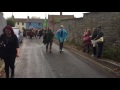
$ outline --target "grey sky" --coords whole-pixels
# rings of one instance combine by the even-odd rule
[[[43,19],[45,18],[45,15],[47,19],[48,17],[47,18],[48,14],[51,15],[60,15],[60,12],[13,12],[14,17],[17,18],[27,18],[28,15],[30,18],[33,16],[39,17]],[[74,17],[79,18],[79,17],[83,17],[83,13],[88,13],[86,12],[62,12],[64,16],[65,15],[74,15]],[[7,18],[12,16],[12,12],[3,12],[5,20],[6,18],[7,20]]]

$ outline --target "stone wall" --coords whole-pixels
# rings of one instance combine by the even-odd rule
[[[3,17],[3,13],[0,12],[0,36],[2,33],[3,28],[7,25],[5,24],[7,24],[5,18]]]
[[[82,43],[82,40],[81,40],[84,30],[89,28],[90,29],[94,28],[95,27],[102,26],[102,30],[104,33],[105,41],[105,45],[107,45],[111,47],[114,46],[116,46],[120,48],[120,12],[93,12],[89,13],[85,13],[83,18],[79,18],[71,19],[61,20],[60,23],[56,23],[54,27],[54,29],[55,31],[59,29],[60,27],[60,25],[64,25],[64,27],[68,32],[68,41],[71,41],[73,38],[75,42],[79,45],[83,44]]]

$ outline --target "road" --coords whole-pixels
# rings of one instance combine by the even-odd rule
[[[52,53],[46,52],[45,47],[46,46],[42,43],[42,39],[37,39],[33,38],[33,40],[27,39],[29,38],[24,38],[23,44],[21,45],[20,50],[20,56],[16,61],[15,74],[15,78],[114,78],[115,76],[111,73],[96,65],[86,60],[84,60],[81,58],[76,57],[76,55],[75,55],[68,50],[64,49],[64,51],[61,55],[59,52],[59,46],[53,42]]]

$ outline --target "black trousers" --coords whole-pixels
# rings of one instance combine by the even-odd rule
[[[52,46],[52,42],[47,42],[46,45],[46,52],[48,50],[48,46],[51,52]]]
[[[63,46],[64,42],[59,42],[59,49],[62,50],[63,48]]]
[[[101,58],[102,53],[103,49],[103,43],[98,43],[98,53],[97,58]]]
[[[17,57],[13,56],[8,56],[4,57],[5,68],[6,78],[9,78],[9,66],[11,70],[11,76],[14,75],[15,63],[15,58]]]
[[[86,49],[89,54],[90,50],[90,45],[88,44],[84,44],[84,47],[83,52],[86,52]]]
[[[95,47],[93,47],[93,53],[96,57],[97,48]]]

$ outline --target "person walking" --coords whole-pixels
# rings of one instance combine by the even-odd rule
[[[67,31],[65,30],[63,25],[62,24],[60,29],[58,29],[58,31],[56,33],[56,37],[59,42],[59,48],[60,54],[63,50],[63,46],[65,41],[66,41],[67,37]]]
[[[15,65],[15,61],[16,57],[19,57],[19,45],[17,36],[15,35],[13,30],[11,26],[8,25],[4,27],[6,28],[3,29],[3,33],[0,37],[0,45],[2,49],[2,59],[4,60],[5,64],[5,68],[6,78],[9,78],[9,66],[11,69],[11,78],[14,78],[14,73]]]
[[[45,39],[46,43],[46,52],[48,52],[48,46],[49,48],[49,52],[52,53],[51,48],[52,50],[52,46],[53,40],[54,35],[50,27],[49,26],[46,32],[46,41]]]

